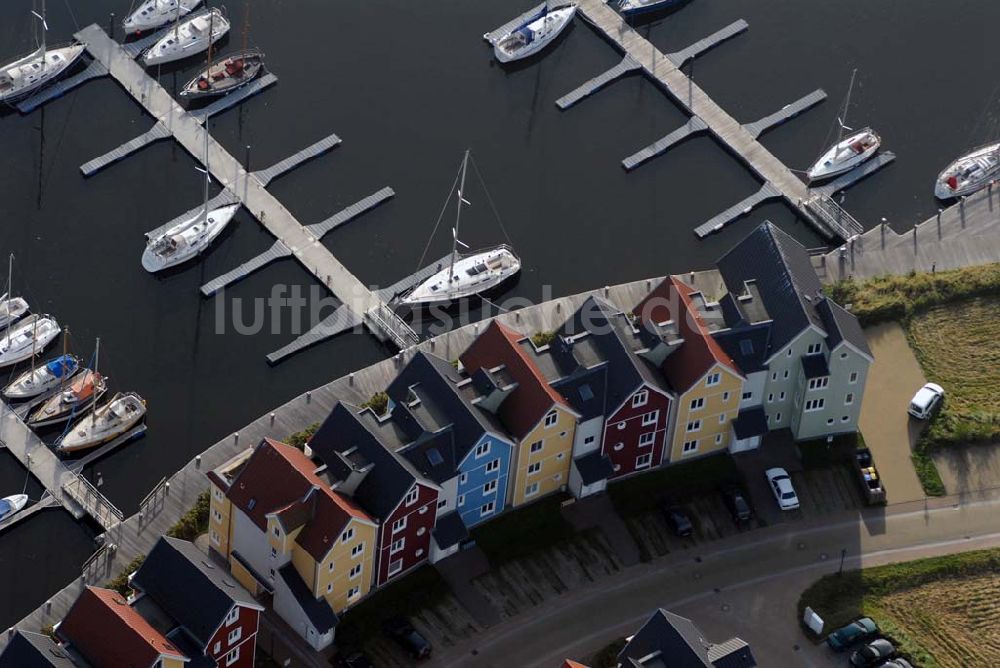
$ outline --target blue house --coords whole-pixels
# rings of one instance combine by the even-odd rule
[[[481,405],[484,400],[482,382],[493,382],[484,376],[470,378],[460,374],[450,362],[430,354],[418,351],[387,389],[392,420],[408,435],[410,443],[398,451],[423,475],[441,487],[437,514],[440,519],[456,511],[466,527],[472,527],[501,513],[507,502],[510,461],[513,445],[494,415]]]

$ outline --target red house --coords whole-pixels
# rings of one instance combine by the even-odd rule
[[[379,522],[376,586],[380,586],[426,562],[429,556],[431,535],[435,525],[437,504],[440,488],[419,474],[407,460],[395,453],[409,442],[404,432],[389,418],[381,419],[370,409],[362,410],[339,401],[310,441],[310,448],[326,464],[328,474],[336,480],[332,488],[350,497]]]

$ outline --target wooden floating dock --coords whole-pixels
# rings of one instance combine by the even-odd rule
[[[640,65],[630,55],[626,54],[622,61],[608,70],[586,82],[569,93],[560,98],[556,102],[557,107],[564,110],[596,92],[613,81],[628,73],[640,69]]]
[[[149,130],[103,155],[93,159],[82,165],[80,169],[84,176],[88,177],[116,162],[131,155],[150,144],[170,137],[171,133],[163,124],[158,122]]]
[[[785,122],[825,100],[827,95],[822,89],[818,89],[773,113],[757,121],[743,126],[754,138],[758,138],[765,132]]]
[[[414,287],[419,283],[425,280],[437,272],[441,270],[450,259],[450,253],[398,281],[388,286],[379,289],[378,293],[385,303],[392,303],[398,295]]]
[[[280,240],[276,240],[268,250],[241,264],[234,269],[216,278],[201,286],[200,290],[203,296],[208,297],[244,278],[275,261],[292,255],[291,250]]]
[[[355,312],[345,306],[341,305],[314,327],[291,342],[266,356],[269,363],[273,365],[292,355],[321,342],[350,330],[361,325],[363,321]]]
[[[695,233],[700,239],[719,231],[728,224],[745,215],[749,214],[753,208],[765,201],[780,198],[783,194],[768,183],[765,183],[758,191],[712,218],[695,229]]]
[[[186,220],[188,220],[204,211],[204,205],[200,205],[167,222],[155,229],[145,233],[146,239],[152,239],[162,234],[168,229]],[[224,189],[208,201],[208,209],[211,210],[231,204],[240,202],[239,198],[227,189]]]
[[[339,212],[319,223],[307,225],[307,229],[318,239],[322,239],[329,232],[363,214],[395,196],[394,190],[390,187],[385,187],[345,208]]]
[[[484,34],[483,39],[492,45],[498,39],[511,31],[533,17],[540,14],[545,8],[548,3],[544,2],[527,11],[503,25],[491,31]]]
[[[824,185],[811,188],[811,193],[831,197],[838,192],[844,190],[893,162],[897,156],[889,150],[878,155],[852,170]]]
[[[750,27],[744,19],[739,19],[731,24],[679,51],[665,55],[679,68],[687,61],[700,55],[727,40],[740,34]]]
[[[266,72],[248,84],[227,95],[226,95],[203,107],[189,111],[190,115],[202,123],[208,118],[237,105],[252,96],[266,89],[278,81],[277,76],[270,72]]]
[[[264,186],[269,185],[272,180],[288,172],[306,162],[317,157],[339,145],[342,141],[335,133],[330,135],[308,147],[303,149],[266,169],[252,173]]]
[[[173,29],[173,26],[169,26],[160,29],[146,36],[121,45],[122,50],[126,52],[131,58],[138,58],[143,52],[154,44],[169,31]]]
[[[684,125],[648,146],[622,160],[622,165],[628,172],[649,160],[665,152],[672,147],[694,134],[706,131],[709,127],[699,116],[692,116]]]
[[[42,90],[36,94],[18,102],[16,106],[21,113],[28,113],[48,102],[61,96],[82,84],[93,79],[109,75],[107,69],[98,60],[93,60],[85,69],[76,74],[60,80]]]
[[[78,473],[94,462],[103,458],[122,446],[144,436],[147,430],[146,424],[142,423],[127,432],[107,443],[95,448],[79,459],[69,461],[68,466],[73,472]]]

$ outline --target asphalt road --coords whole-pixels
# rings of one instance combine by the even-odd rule
[[[798,628],[795,607],[799,594],[812,580],[839,568],[841,549],[848,547],[845,569],[1000,545],[1000,522],[996,521],[1000,500],[995,497],[963,504],[926,508],[914,506],[884,515],[872,510],[860,517],[831,524],[787,524],[742,534],[712,543],[709,550],[696,557],[689,553],[632,567],[594,587],[552,598],[528,613],[505,622],[436,655],[429,666],[535,666],[556,668],[564,658],[585,659],[613,639],[633,633],[652,610],[659,606],[690,616],[713,642],[737,635],[750,642],[761,666],[840,666],[845,659],[809,642]]]

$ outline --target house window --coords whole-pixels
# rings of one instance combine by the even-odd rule
[[[234,607],[229,613],[226,618],[225,623],[226,626],[229,626],[237,622],[239,618],[239,607]]]
[[[643,415],[642,422],[642,426],[647,426],[655,424],[657,422],[659,410],[649,412]]]
[[[216,487],[213,487],[213,495],[216,500],[221,501],[223,500],[223,495],[222,490]]]
[[[847,359],[848,355],[846,352],[841,352],[840,355],[840,359]]]
[[[419,489],[415,486],[411,489],[410,489],[405,498],[405,505],[409,506],[416,502],[418,498],[419,494]]]
[[[591,444],[594,442],[595,438],[594,436],[587,436],[584,440],[584,444],[587,445]]]
[[[858,373],[856,372],[851,372],[849,378],[849,382],[852,384],[856,383],[858,379]]]
[[[698,440],[691,440],[693,441],[688,441],[683,444],[682,452],[686,454],[697,451],[698,447]]]
[[[719,415],[719,422],[720,424],[724,424],[726,420],[726,416],[725,413]]]
[[[280,531],[279,526],[275,525],[273,529],[273,533],[275,537],[279,537],[280,535]]]
[[[363,564],[357,564],[352,567],[349,573],[349,579],[355,579],[360,576],[363,570]]]
[[[403,559],[398,559],[390,562],[388,570],[388,576],[392,576],[398,573],[402,570],[403,563]]]
[[[461,473],[459,477],[459,484],[463,485],[467,483],[468,478],[468,474],[466,473]]]
[[[557,474],[553,476],[553,480],[556,481],[560,481],[562,477],[562,475],[561,473],[557,473]]]
[[[768,396],[768,403],[772,403],[774,398],[774,397],[773,393],[769,393]]]
[[[493,513],[495,508],[495,502],[491,501],[482,506],[480,512],[481,517],[484,517]]]
[[[648,468],[651,464],[652,457],[652,453],[646,453],[648,454],[640,455],[636,460],[635,468],[638,469]]]
[[[485,495],[495,493],[497,488],[497,482],[495,479],[487,482],[483,487],[483,494]]]
[[[686,429],[687,432],[695,432],[700,431],[702,424],[700,418],[699,420],[695,420],[688,423]]]
[[[460,495],[458,498],[457,503],[458,507],[463,507],[465,502],[465,495]]]
[[[567,436],[567,432],[566,431],[562,431],[559,435],[560,438],[564,438]]]
[[[343,532],[341,539],[341,542],[344,543],[348,542],[354,538],[355,532],[352,526]]]
[[[779,412],[778,412],[775,417],[775,422],[780,424],[782,419],[782,414]]]
[[[527,471],[528,475],[532,475],[538,473],[541,467],[541,462],[536,462],[529,465]]]
[[[477,445],[475,452],[475,456],[477,459],[488,454],[490,451],[490,443],[488,442]]]
[[[486,473],[490,473],[494,472],[498,470],[500,466],[500,458],[495,459],[490,461],[485,467]]]
[[[242,635],[242,627],[237,627],[228,633],[227,639],[228,645],[232,645],[240,639]]]
[[[403,550],[405,546],[405,538],[401,538],[393,542],[390,547],[390,555],[395,554]]]
[[[213,529],[210,533],[211,542],[218,547],[221,541],[218,533]]]
[[[563,452],[561,452],[556,455],[557,460],[560,460],[564,459],[565,455],[565,453]]]
[[[618,442],[613,446],[613,450],[616,451],[621,451],[624,447],[624,443],[620,442]]]
[[[725,402],[729,402],[730,392],[727,391],[723,393],[722,397],[722,401]]]
[[[854,394],[852,393],[847,393],[845,397],[845,405],[850,405],[854,403]]]
[[[775,371],[776,372],[772,372],[771,380],[774,381],[778,380],[777,379],[777,372]]]
[[[751,400],[753,396],[752,392],[743,392],[742,395],[741,400],[743,401],[747,401]]]
[[[792,355],[792,349],[790,348],[788,348],[786,352],[786,356],[789,357],[793,356]]]
[[[238,646],[231,651],[226,655],[225,662],[227,667],[232,665],[238,661],[240,656],[240,647]]]
[[[690,410],[692,411],[701,410],[704,406],[704,398],[701,397],[694,399],[690,402]]]
[[[425,505],[418,510],[418,514],[422,515],[427,513],[429,506]]]
[[[538,493],[539,489],[539,483],[535,482],[528,485],[525,490],[525,496],[528,497],[532,496]]]
[[[719,384],[721,380],[721,373],[713,373],[708,376],[706,380],[706,387],[712,387]]]
[[[440,509],[446,508],[448,503],[447,499],[440,499],[437,504],[437,508]]]
[[[348,600],[352,600],[357,597],[360,593],[360,587],[354,586],[349,589],[347,596]]]
[[[213,510],[213,516],[217,524],[218,523],[222,523],[223,519],[223,517],[221,513],[217,510]]]
[[[828,418],[826,422],[827,426],[835,424],[834,423],[834,418]]]
[[[810,344],[807,349],[807,355],[819,354],[822,350],[822,343],[816,343],[814,344]]]
[[[720,433],[715,436],[715,444],[718,445],[722,443],[722,434]]]
[[[783,379],[788,379],[789,377],[789,370],[785,369],[783,373]]]
[[[333,585],[332,583],[328,583],[326,589],[327,593],[331,593],[333,589]]]
[[[333,572],[335,567],[335,562],[336,561],[332,560],[331,561],[328,565],[328,570],[329,572]]]
[[[616,424],[616,428],[619,430],[624,430],[626,426],[626,425],[625,421],[621,421],[617,423]]]
[[[846,416],[842,416],[841,421],[843,423],[845,423],[849,421],[849,416],[845,415]]]
[[[632,402],[632,407],[637,408],[643,406],[648,402],[648,398],[649,394],[648,390],[643,389],[633,395]]]
[[[779,395],[779,399],[780,401],[784,401],[786,397],[786,394],[783,390]]]
[[[392,533],[396,533],[406,528],[407,522],[407,517],[403,516],[405,517],[395,521],[392,526]]]
[[[540,440],[532,443],[531,444],[529,449],[530,453],[534,453],[539,452],[543,449],[543,442],[544,441]]]
[[[806,401],[804,408],[805,412],[811,412],[820,410],[824,408],[825,402],[825,398],[819,398]]]
[[[544,424],[545,427],[550,427],[556,424],[558,420],[558,415],[557,411],[553,410],[546,414]]]
[[[363,542],[352,547],[351,554],[351,558],[355,558],[362,554],[365,546]],[[331,564],[331,570],[332,568],[332,562]]]
[[[212,652],[213,655],[217,655],[220,653],[221,649],[221,642],[218,641],[214,644]]]
[[[426,533],[426,528],[424,527],[419,527],[416,533],[417,537],[422,536]]]
[[[272,546],[271,549],[271,557],[272,559],[277,557],[277,550],[276,548]]]
[[[814,378],[809,380],[808,389],[810,390],[823,389],[827,387],[830,378],[825,376],[823,377]]]
[[[650,432],[640,435],[638,443],[640,447],[644,447],[652,445],[654,441],[655,437],[655,432]]]

